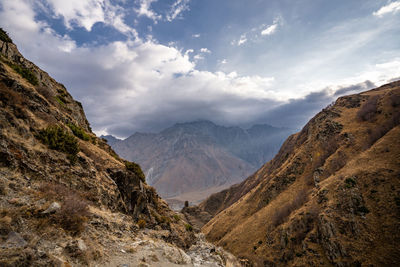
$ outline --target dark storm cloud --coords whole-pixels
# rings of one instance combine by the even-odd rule
[[[339,89],[326,88],[318,92],[314,92],[307,95],[303,98],[297,99],[292,99],[287,103],[281,105],[267,112],[264,117],[260,120],[276,126],[288,127],[294,129],[299,129],[305,125],[311,118],[325,107],[334,101],[339,97],[351,93],[356,93],[370,89],[376,86],[368,80],[364,82],[347,86],[340,86]]]
[[[349,86],[343,87],[339,89],[335,92],[334,96],[340,96],[346,94],[352,93],[356,93],[362,91],[371,89],[377,86],[369,80],[365,81],[365,82]]]

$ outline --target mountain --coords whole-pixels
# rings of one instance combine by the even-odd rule
[[[400,80],[363,93],[342,97],[313,117],[300,132],[290,136],[285,142],[276,156],[243,182],[211,196],[200,204],[197,212],[189,212],[190,217],[202,213],[196,222],[204,223],[208,220],[205,213],[214,216],[202,229],[208,240],[222,246],[240,258],[246,259],[255,266],[398,266],[400,262],[399,231],[400,215]]]
[[[122,141],[122,140],[115,137],[111,135],[101,135],[100,138],[105,139],[107,143],[107,144],[111,146],[120,141]]]
[[[92,133],[81,104],[73,99],[64,86],[53,79],[45,72],[23,57],[6,33],[0,27],[0,266],[130,266],[175,266],[179,264],[186,266],[239,266],[233,256],[205,241],[202,235],[196,234],[182,216],[170,210],[165,201],[160,198],[154,188],[146,184],[145,178],[138,164],[121,159],[103,139],[98,138]]]
[[[276,152],[286,136],[290,133],[290,129],[278,128],[267,125],[256,125],[247,130],[237,127],[226,127],[217,125],[209,121],[198,121],[187,123],[179,123],[156,134],[152,133],[137,133],[122,141],[111,143],[114,150],[124,158],[138,162],[145,171],[149,184],[155,187],[162,197],[166,198],[170,205],[176,203],[181,208],[184,201],[198,202],[211,194],[219,191],[241,181],[261,166],[261,162],[271,159]]]

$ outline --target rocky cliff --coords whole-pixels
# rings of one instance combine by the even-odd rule
[[[63,85],[57,82],[34,64],[23,57],[4,31],[0,30],[0,266],[174,266],[181,264],[188,267],[197,264],[208,266],[223,266],[236,263],[233,257],[201,239],[179,215],[169,209],[165,201],[161,199],[153,188],[146,184],[144,175],[137,164],[122,160],[104,141],[93,134],[80,103],[74,100]]]
[[[289,137],[276,156],[253,175],[240,184],[213,195],[199,206],[203,212],[207,211],[216,216],[201,229],[209,240],[224,247],[237,256],[247,259],[253,266],[396,266],[400,264],[400,250],[398,245],[400,217],[400,82],[394,82],[375,89],[359,94],[342,97],[316,115],[300,132]]]

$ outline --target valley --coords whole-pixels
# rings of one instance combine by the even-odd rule
[[[273,157],[283,141],[293,130],[285,128],[278,128],[267,125],[256,125],[246,130],[239,127],[226,127],[217,125],[209,121],[198,121],[186,123],[180,123],[166,129],[157,134],[147,133],[136,133],[124,140],[118,140],[110,136],[103,136],[120,156],[128,160],[138,162],[145,172],[148,183],[156,188],[159,193],[171,206],[179,210],[183,207],[183,203],[187,200],[192,204],[197,204],[213,193],[223,190],[236,183],[240,182],[246,177],[250,175],[264,163]]]

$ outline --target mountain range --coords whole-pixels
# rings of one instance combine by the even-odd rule
[[[217,125],[209,121],[196,121],[187,123],[178,123],[158,133],[136,133],[124,140],[119,140],[112,136],[103,136],[118,154],[128,160],[138,162],[146,173],[148,183],[156,188],[162,197],[166,199],[173,206],[182,207],[184,201],[187,200],[193,203],[197,203],[211,194],[224,189],[235,183],[239,182],[252,173],[264,163],[269,160],[275,155],[283,141],[293,130],[285,128],[278,128],[267,125],[256,125],[246,130],[239,127],[228,127]]]

